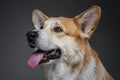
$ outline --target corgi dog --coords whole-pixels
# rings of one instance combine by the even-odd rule
[[[94,49],[92,49],[89,43],[89,39],[90,39],[92,35],[95,30],[100,18],[101,14],[101,8],[98,6],[92,6],[92,7],[83,12],[79,15],[74,17],[75,18],[59,17],[49,17],[44,14],[44,13],[37,9],[34,10],[32,14],[32,19],[35,29],[30,31],[27,34],[26,33],[29,46],[35,49],[35,50],[30,57],[27,62],[28,66],[32,68],[36,68],[40,64],[45,78],[45,80],[113,80],[113,79],[107,71],[103,65],[101,61],[98,56],[98,55]]]

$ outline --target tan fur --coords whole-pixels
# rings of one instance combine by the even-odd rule
[[[83,62],[80,62],[79,60],[71,66],[73,66],[72,70],[73,69],[72,71],[74,71],[74,68],[78,67],[80,64],[83,64],[83,67],[81,69],[81,73],[84,72],[84,71],[90,62],[90,57],[92,57],[96,60],[97,64],[96,70],[95,74],[96,73],[98,77],[97,80],[112,80],[112,78],[106,70],[103,65],[99,59],[98,55],[97,54],[90,46],[88,42],[89,41],[84,41],[84,39],[80,39],[83,37],[79,35],[79,32],[74,20],[75,19],[69,18],[61,18],[62,17],[60,17],[59,21],[60,19],[62,26],[63,24],[62,28],[63,26],[66,30],[65,31],[66,34],[72,37],[73,35],[75,37],[77,44],[81,45],[79,46],[84,52],[85,50],[84,54],[85,53],[84,55]],[[95,29],[95,27],[92,27],[92,31],[96,30]],[[96,26],[98,22],[94,24],[92,25],[95,26]],[[99,10],[98,13],[100,14]]]
[[[101,12],[101,11],[100,7],[96,6],[94,6],[85,11],[81,14],[73,18],[57,17],[55,17],[49,18],[44,15],[43,16],[44,19],[42,20],[51,21],[56,21],[56,24],[52,23],[51,24],[50,26],[58,25],[59,26],[63,29],[63,33],[55,33],[53,29],[54,28],[50,28],[49,32],[49,36],[51,36],[53,40],[57,42],[62,44],[63,43],[65,45],[69,45],[66,48],[66,54],[67,56],[64,64],[69,68],[70,68],[70,73],[73,74],[77,71],[80,71],[79,76],[87,74],[87,73],[84,72],[88,69],[89,69],[89,65],[93,62],[91,62],[93,58],[93,61],[95,61],[95,67],[93,73],[96,75],[92,77],[96,77],[96,80],[112,80],[112,78],[108,72],[107,72],[99,58],[97,53],[91,47],[88,40],[91,36],[92,34],[95,30],[100,18]],[[90,32],[83,33],[81,29],[80,30],[82,22],[84,22],[84,16],[85,16],[90,13],[88,12],[94,12],[91,14],[94,14],[93,17],[94,22],[91,25],[89,29],[86,29]],[[36,14],[38,11],[35,10],[33,13],[34,14]],[[44,24],[44,27],[47,27],[47,24]],[[33,23],[36,24],[36,23],[33,19]],[[44,14],[41,12],[40,12],[40,13]],[[78,78],[81,79],[83,78]],[[84,80],[86,80],[85,78]],[[90,28],[90,31],[89,30]],[[71,48],[73,49],[70,49]]]

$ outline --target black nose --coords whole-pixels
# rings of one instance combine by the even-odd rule
[[[37,31],[29,31],[26,36],[27,36],[28,40],[32,41],[30,40],[37,40],[35,39],[39,36],[38,35]]]
[[[36,31],[29,31],[26,35],[28,40],[29,46],[33,48],[35,47],[36,40],[38,37],[38,32]]]

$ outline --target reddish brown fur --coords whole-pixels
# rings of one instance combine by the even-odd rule
[[[60,24],[58,24],[62,27],[64,34],[60,35],[59,38],[60,39],[62,40],[62,38],[64,39],[66,37],[74,40],[77,45],[81,50],[81,54],[83,55],[83,58],[80,58],[73,63],[71,65],[70,61],[71,61],[69,57],[71,56],[68,55],[67,58],[68,56],[68,61],[66,61],[67,66],[71,66],[71,73],[74,73],[75,70],[79,68],[81,74],[87,69],[89,64],[90,64],[91,60],[91,58],[95,58],[94,59],[96,63],[95,72],[97,76],[97,79],[95,80],[112,80],[112,78],[108,72],[107,72],[99,58],[97,53],[92,49],[88,41],[88,40],[91,36],[93,32],[94,32],[99,21],[100,15],[101,15],[101,11],[100,7],[96,6],[94,6],[89,9],[85,11],[81,14],[77,16],[74,18],[64,18],[66,17],[51,18],[59,21],[60,21]],[[96,13],[93,14],[97,14],[95,16],[95,20],[93,24],[91,25],[90,32],[87,34],[86,34],[83,32],[82,32],[80,28],[81,28],[80,20],[81,22],[83,19],[83,15],[87,12],[91,10],[92,10]],[[51,31],[49,32],[51,32],[50,36],[55,35],[54,31],[53,30],[52,28]],[[73,54],[78,55],[79,55],[78,52],[79,51],[74,51],[75,53]],[[43,17],[43,18],[47,18],[44,14]],[[69,54],[70,54],[69,49],[67,54]],[[36,10],[33,14],[37,12]],[[82,67],[79,66],[82,64]],[[35,25],[34,21],[33,22]]]
[[[90,58],[93,57],[94,57],[95,61],[96,59],[97,65],[96,70],[95,74],[96,73],[98,77],[97,80],[112,80],[112,78],[106,70],[100,60],[97,53],[91,48],[88,41],[87,40],[89,39],[96,28],[97,25],[99,21],[100,16],[98,16],[97,17],[98,21],[97,19],[96,22],[95,21],[93,25],[92,26],[90,34],[89,32],[90,36],[88,37],[84,37],[84,36],[79,33],[81,33],[77,22],[78,22],[78,17],[81,18],[82,16],[86,11],[84,12],[79,16],[77,16],[77,19],[73,18],[69,18],[59,17],[58,20],[60,20],[61,23],[63,28],[64,28],[64,32],[67,36],[74,37],[76,41],[76,42],[79,46],[83,52],[84,57],[82,61],[79,61],[75,63],[71,66],[73,66],[72,70],[73,69],[72,71],[74,72],[74,68],[78,67],[80,64],[83,64],[83,67],[80,69],[82,74],[83,71],[84,73],[84,69],[85,71],[87,67],[90,62]],[[93,7],[91,8],[95,9],[96,13],[99,15],[101,14],[101,11],[97,8],[99,7]],[[101,78],[102,77],[104,78]]]

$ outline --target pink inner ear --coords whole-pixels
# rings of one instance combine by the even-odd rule
[[[89,12],[85,14],[84,14],[82,19],[83,21],[81,24],[81,31],[84,33],[89,33],[91,31],[91,27],[95,20],[95,13],[93,12]]]
[[[33,21],[36,29],[38,29],[43,25],[43,21],[40,15],[38,14],[34,14],[33,17]]]
[[[82,32],[85,32],[85,28],[87,24],[87,21],[85,21],[85,22],[81,24],[81,28]]]

